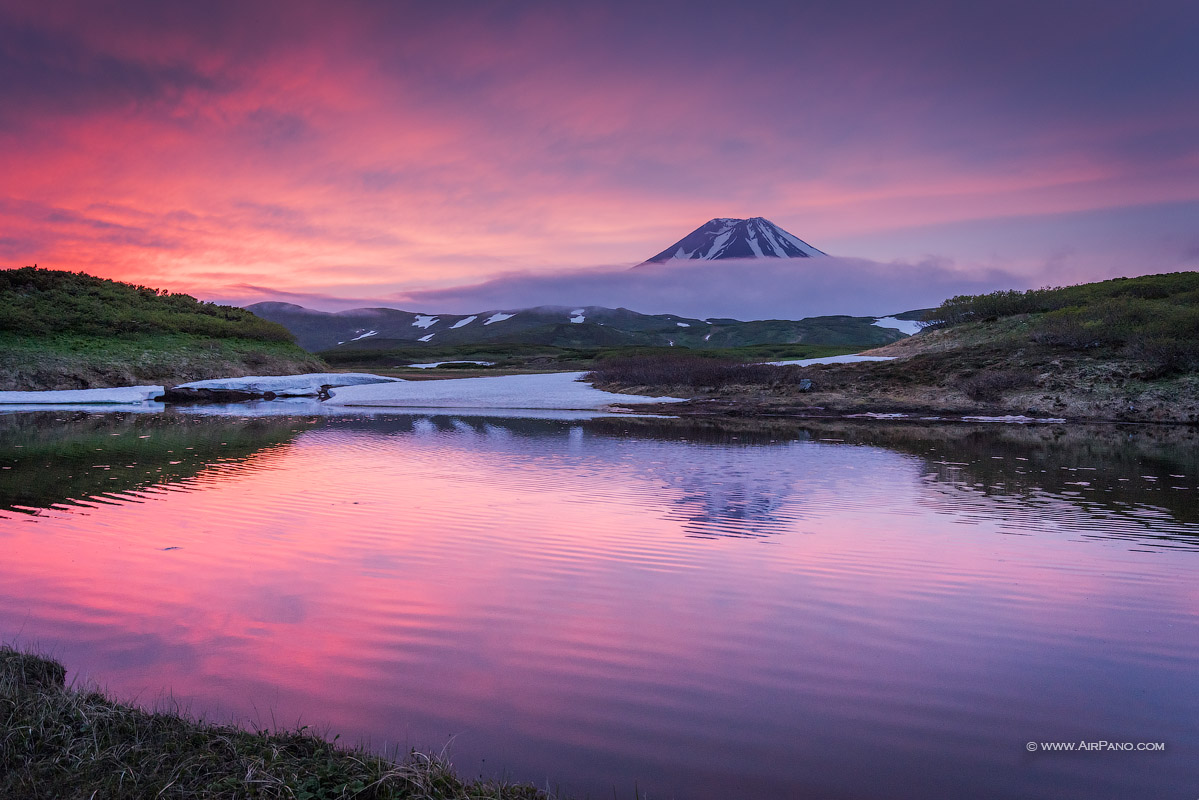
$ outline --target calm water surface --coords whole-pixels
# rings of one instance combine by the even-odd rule
[[[530,781],[586,797],[713,798],[1118,798],[1199,796],[1199,452],[1194,429],[826,424],[723,427],[636,419],[530,420],[429,414],[252,416],[261,406],[205,413],[95,414],[70,411],[0,414],[0,640],[39,647],[64,661],[74,677],[99,680],[113,695],[149,706],[171,701],[213,720],[313,726],[377,748],[444,749],[461,772]],[[1027,741],[1166,742],[1166,752],[1028,753]]]

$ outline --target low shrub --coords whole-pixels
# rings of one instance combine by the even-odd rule
[[[587,379],[605,384],[625,386],[684,386],[697,389],[719,389],[727,386],[740,385],[781,386],[798,385],[803,378],[798,368],[791,366],[774,366],[763,364],[749,364],[732,360],[684,354],[663,354],[658,355],[609,359],[600,362],[594,370],[588,374]]]
[[[1027,370],[1009,369],[985,370],[963,380],[961,387],[964,393],[972,400],[984,402],[991,402],[999,400],[1006,392],[1030,385],[1033,381],[1033,376]]]

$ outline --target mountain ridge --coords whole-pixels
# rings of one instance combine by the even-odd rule
[[[759,344],[798,343],[879,346],[907,336],[893,317],[835,315],[794,320],[766,320],[744,321],[727,318],[690,318],[672,314],[645,315],[628,309],[597,306],[541,306],[519,309],[493,309],[467,314],[420,313],[390,308],[367,308],[333,312],[318,311],[293,304],[268,302],[250,305],[246,309],[289,329],[300,345],[312,353],[340,349],[375,349],[394,344],[469,345],[484,343],[536,344],[579,347],[625,345],[671,346],[713,348]]]

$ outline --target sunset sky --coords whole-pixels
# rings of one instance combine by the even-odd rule
[[[1031,286],[1199,267],[1199,6],[1193,0],[1130,2],[684,2],[201,2],[0,2],[0,265],[70,269],[235,302],[285,298],[316,307],[398,303],[519,272],[523,278],[628,268],[715,216],[764,216],[830,254],[868,260],[900,276],[912,265],[933,264],[954,274]]]

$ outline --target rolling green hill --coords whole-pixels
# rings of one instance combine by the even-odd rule
[[[320,360],[298,348],[288,330],[240,308],[201,302],[188,295],[167,292],[71,272],[26,267],[0,271],[0,390],[70,389],[142,384],[172,384],[189,380],[260,373],[290,373],[322,369]]]
[[[668,314],[648,315],[626,309],[591,306],[574,308],[549,306],[503,311],[486,311],[468,315],[422,314],[388,308],[357,309],[334,313],[322,312],[287,303],[261,303],[250,306],[248,310],[287,327],[305,348],[339,358],[347,352],[377,353],[383,350],[406,350],[411,346],[433,349],[452,346],[525,345],[570,348],[651,347],[724,348],[771,344],[825,345],[858,348],[881,346],[905,337],[897,328],[876,325],[876,317],[828,316],[794,320],[695,319]]]

